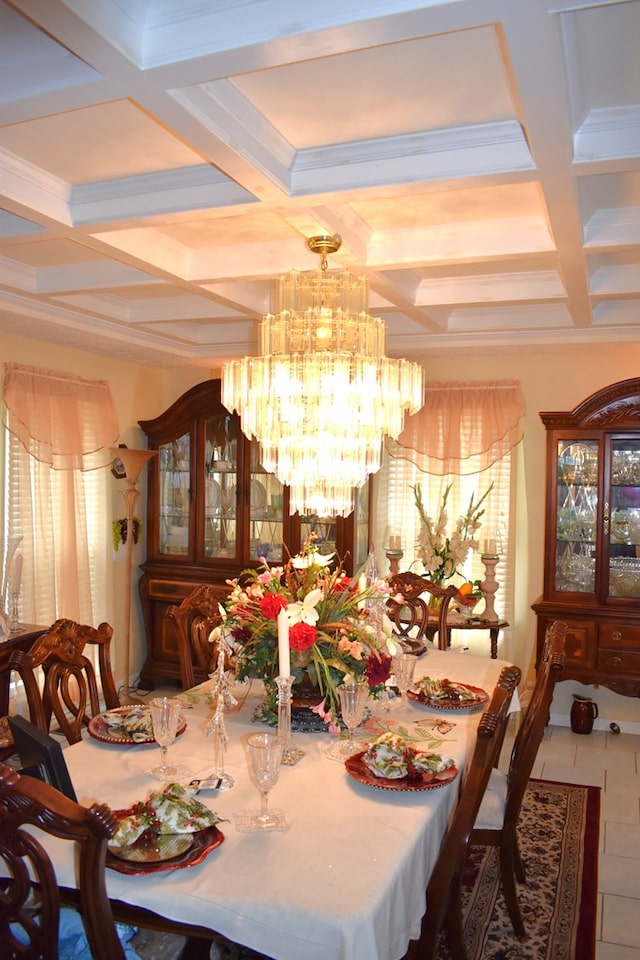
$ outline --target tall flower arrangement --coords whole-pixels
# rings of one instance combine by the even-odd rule
[[[478,541],[473,537],[481,526],[480,519],[485,512],[482,505],[493,488],[492,483],[476,503],[472,493],[466,513],[459,517],[452,532],[448,535],[447,530],[448,519],[447,502],[453,483],[446,487],[438,515],[435,521],[427,514],[423,501],[420,483],[413,486],[415,502],[420,519],[420,528],[418,536],[418,554],[430,579],[440,585],[460,573],[460,568],[467,558],[469,551],[478,547]]]
[[[236,675],[239,680],[256,677],[264,680],[268,697],[263,712],[266,720],[275,715],[276,678],[278,670],[277,618],[282,608],[287,610],[292,673],[298,683],[305,682],[315,688],[320,702],[316,709],[328,722],[337,720],[339,713],[338,685],[348,677],[366,681],[374,696],[382,690],[390,674],[392,645],[390,624],[388,634],[380,630],[380,624],[369,620],[367,602],[389,596],[389,587],[381,580],[361,589],[358,580],[345,574],[341,561],[331,570],[333,556],[320,556],[311,537],[299,555],[292,558],[283,566],[270,566],[265,560],[260,568],[245,570],[237,580],[228,581],[232,589],[225,605],[227,616],[225,626],[238,650]]]

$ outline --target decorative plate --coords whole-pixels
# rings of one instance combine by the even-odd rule
[[[480,697],[477,699],[464,700],[450,699],[430,699],[425,694],[412,690],[407,690],[407,698],[416,703],[433,709],[449,711],[447,710],[476,709],[488,702],[489,696],[487,692],[480,688],[467,684],[457,684]]]
[[[257,511],[264,511],[267,505],[267,491],[262,482],[254,478],[250,482],[250,499],[252,510]]]
[[[91,737],[102,742],[111,743],[122,745],[135,745],[155,743],[155,740],[152,734],[146,736],[142,739],[134,739],[130,734],[123,732],[114,732],[104,720],[105,713],[101,713],[90,719],[88,726],[88,732]],[[131,709],[128,707],[121,707],[106,712],[109,716],[120,714],[125,714]],[[183,716],[175,736],[181,735],[186,729],[186,721]]]
[[[224,841],[224,834],[215,826],[211,826],[192,834],[170,835],[165,839],[175,841],[177,837],[188,840],[187,848],[177,854],[168,852],[170,845],[158,854],[158,840],[165,840],[161,837],[147,840],[142,837],[127,847],[117,849],[117,855],[112,845],[108,847],[106,857],[106,866],[115,871],[129,875],[139,875],[184,868],[198,864],[214,849]],[[119,814],[126,811],[114,811]],[[135,847],[137,850],[131,854]]]
[[[359,782],[380,789],[404,792],[414,792],[435,789],[445,786],[454,781],[459,771],[455,765],[439,773],[434,774],[422,772],[414,778],[400,778],[394,779],[377,777],[363,761],[364,750],[345,760],[345,767],[350,776]]]

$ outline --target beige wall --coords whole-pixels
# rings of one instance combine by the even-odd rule
[[[516,537],[516,613],[512,629],[507,636],[503,653],[527,670],[531,661],[536,626],[530,607],[542,592],[544,523],[545,432],[538,415],[540,410],[569,410],[595,391],[613,382],[640,375],[640,344],[629,343],[617,345],[550,346],[451,351],[435,354],[424,363],[429,381],[513,379],[521,381],[525,402],[524,439],[520,453],[519,496]],[[157,416],[189,387],[207,378],[209,371],[148,368],[13,336],[0,335],[3,360],[44,366],[110,382],[120,418],[121,440],[131,446],[144,443],[136,421]],[[619,697],[607,690],[592,691],[605,720],[640,722],[637,699]],[[552,712],[568,714],[573,689],[587,694],[591,690],[569,682],[559,685]],[[137,670],[142,665],[143,645],[139,611],[136,603],[137,626],[132,633],[132,667]],[[119,514],[117,481],[114,481],[114,517]],[[142,546],[141,555],[134,558],[135,564],[143,561]],[[117,608],[114,614],[117,627]]]

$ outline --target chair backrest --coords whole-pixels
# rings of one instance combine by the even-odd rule
[[[8,722],[22,768],[20,772],[49,783],[70,799],[76,801],[77,797],[70,777],[60,742],[23,717],[17,715],[8,717]]]
[[[219,587],[207,584],[197,586],[179,605],[170,606],[165,615],[174,622],[180,662],[181,685],[183,689],[188,689],[208,678],[214,669],[217,648],[209,642],[209,636],[213,628],[221,623],[221,616],[219,606],[223,598]]]
[[[452,956],[465,956],[461,899],[461,875],[474,822],[503,741],[512,696],[521,678],[521,670],[514,665],[503,669],[487,708],[480,719],[472,758],[461,786],[459,798],[443,841],[427,887],[427,910],[424,917],[417,955],[423,960],[433,960],[436,955],[440,931],[446,927]]]
[[[531,697],[523,715],[515,737],[511,754],[508,775],[508,787],[504,820],[505,823],[517,821],[525,792],[549,717],[549,712],[556,682],[564,669],[566,636],[569,625],[564,621],[557,620],[548,626],[541,656],[537,669],[536,680]]]
[[[451,585],[444,587],[410,571],[393,575],[389,579],[390,588],[393,595],[401,594],[403,598],[402,602],[397,602],[392,595],[387,605],[389,617],[393,624],[396,632],[400,637],[408,639],[421,639],[425,637],[430,618],[429,604],[424,598],[425,592],[441,600],[437,615],[438,627],[437,631],[438,649],[445,650],[448,644],[447,619],[450,604],[453,599],[464,599],[455,586]],[[436,618],[436,611],[430,621]]]
[[[82,740],[82,731],[92,717],[101,712],[101,701],[95,670],[91,661],[83,652],[87,644],[97,647],[102,696],[107,709],[117,708],[120,704],[111,669],[110,646],[113,631],[110,625],[102,622],[97,629],[68,619],[59,619],[38,639],[27,653],[16,651],[10,657],[10,667],[17,670],[24,683],[32,722],[42,729],[37,705],[35,671],[40,666],[44,674],[44,686],[42,694],[42,704],[44,715],[44,730],[49,731],[53,715],[70,744]]]
[[[107,841],[117,831],[117,820],[107,806],[95,804],[89,808],[77,804],[48,784],[16,772],[0,762],[0,874],[3,878],[0,896],[0,941],[3,945],[3,956],[10,960],[27,956],[47,960],[57,960],[60,899],[54,864],[40,841],[29,829],[34,826],[46,834],[76,843],[78,847],[78,882],[84,925],[92,956],[97,960],[124,960],[124,953],[118,937],[106,891],[105,862]],[[33,884],[37,884],[37,913],[33,907]],[[26,940],[31,948],[29,953],[21,941]]]

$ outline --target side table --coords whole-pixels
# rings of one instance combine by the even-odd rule
[[[502,620],[498,621],[479,618],[466,619],[458,615],[453,614],[447,617],[447,632],[446,647],[450,646],[452,629],[470,631],[484,630],[489,632],[490,640],[490,655],[492,659],[497,659],[498,650],[497,650],[499,631],[510,626],[509,622]],[[427,639],[432,641],[438,630],[438,625],[436,621],[427,625],[425,632]]]

